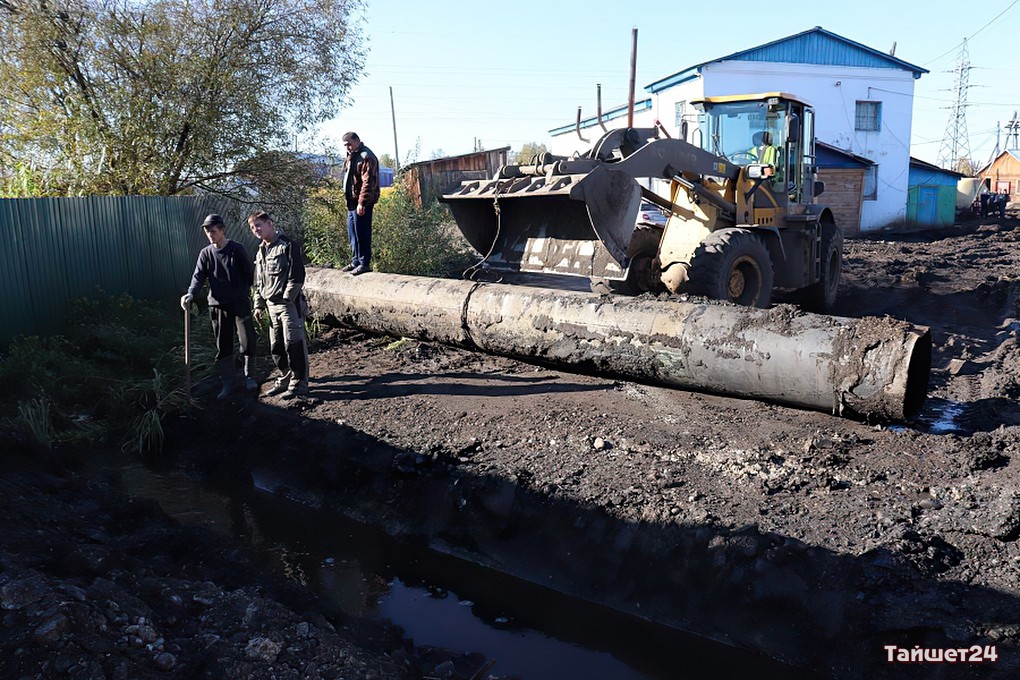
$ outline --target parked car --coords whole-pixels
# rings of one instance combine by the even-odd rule
[[[652,203],[643,201],[640,206],[636,219],[636,224],[651,224],[662,227],[666,225],[668,218],[664,211]]]

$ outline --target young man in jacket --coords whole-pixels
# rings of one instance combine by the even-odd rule
[[[213,333],[216,340],[217,351],[215,366],[222,380],[222,390],[216,397],[223,400],[236,389],[236,372],[233,339],[236,330],[240,351],[244,358],[245,385],[249,390],[258,387],[254,379],[255,334],[249,293],[252,283],[252,261],[244,245],[227,238],[222,217],[217,214],[209,214],[201,225],[210,243],[200,252],[188,291],[181,297],[181,307],[187,311],[194,297],[207,281],[209,285],[208,301]]]
[[[270,324],[270,354],[281,375],[265,393],[268,397],[282,393],[282,399],[308,395],[308,358],[303,316],[300,309],[305,272],[299,245],[277,230],[270,216],[263,211],[249,215],[248,222],[253,234],[261,239],[255,260],[254,298],[257,316],[264,312],[268,313]]]
[[[379,177],[379,162],[374,153],[363,144],[355,132],[347,132],[341,137],[348,154],[343,167],[343,177],[348,215],[347,227],[352,253],[352,262],[341,270],[356,275],[371,271],[371,236],[373,208],[380,196]]]

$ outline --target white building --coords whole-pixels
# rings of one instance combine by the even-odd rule
[[[637,103],[634,120],[636,127],[651,127],[658,119],[672,136],[679,136],[682,120],[688,123],[687,141],[698,142],[698,117],[689,103],[704,97],[766,92],[787,92],[813,105],[816,113],[816,139],[873,162],[865,176],[860,231],[898,227],[906,221],[914,81],[927,70],[817,27],[810,30],[719,58],[697,64],[645,86],[650,97]],[[579,140],[575,123],[552,130],[552,152],[565,155],[588,148]],[[626,109],[617,107],[602,116],[609,128],[626,125]],[[581,121],[581,133],[594,143],[602,132],[595,117]]]

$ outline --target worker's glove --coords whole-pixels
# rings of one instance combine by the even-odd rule
[[[186,293],[181,297],[180,304],[182,309],[186,311],[188,310],[191,303],[193,299],[193,295],[190,293]]]

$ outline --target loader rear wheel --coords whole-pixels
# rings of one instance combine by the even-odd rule
[[[637,227],[634,232],[628,249],[631,260],[626,280],[615,280],[600,278],[591,278],[590,285],[591,291],[598,294],[611,293],[626,295],[638,295],[644,292],[662,290],[662,285],[658,278],[658,272],[654,267],[662,234],[661,229]]]
[[[837,300],[839,284],[842,268],[844,239],[842,233],[830,219],[820,223],[821,235],[820,254],[821,258],[820,277],[818,282],[803,289],[801,297],[801,304],[806,310],[821,313],[829,312]]]
[[[689,292],[713,299],[725,300],[742,305],[765,308],[771,304],[774,275],[772,262],[764,242],[753,231],[737,228],[714,231],[697,248],[691,261],[687,288]]]

